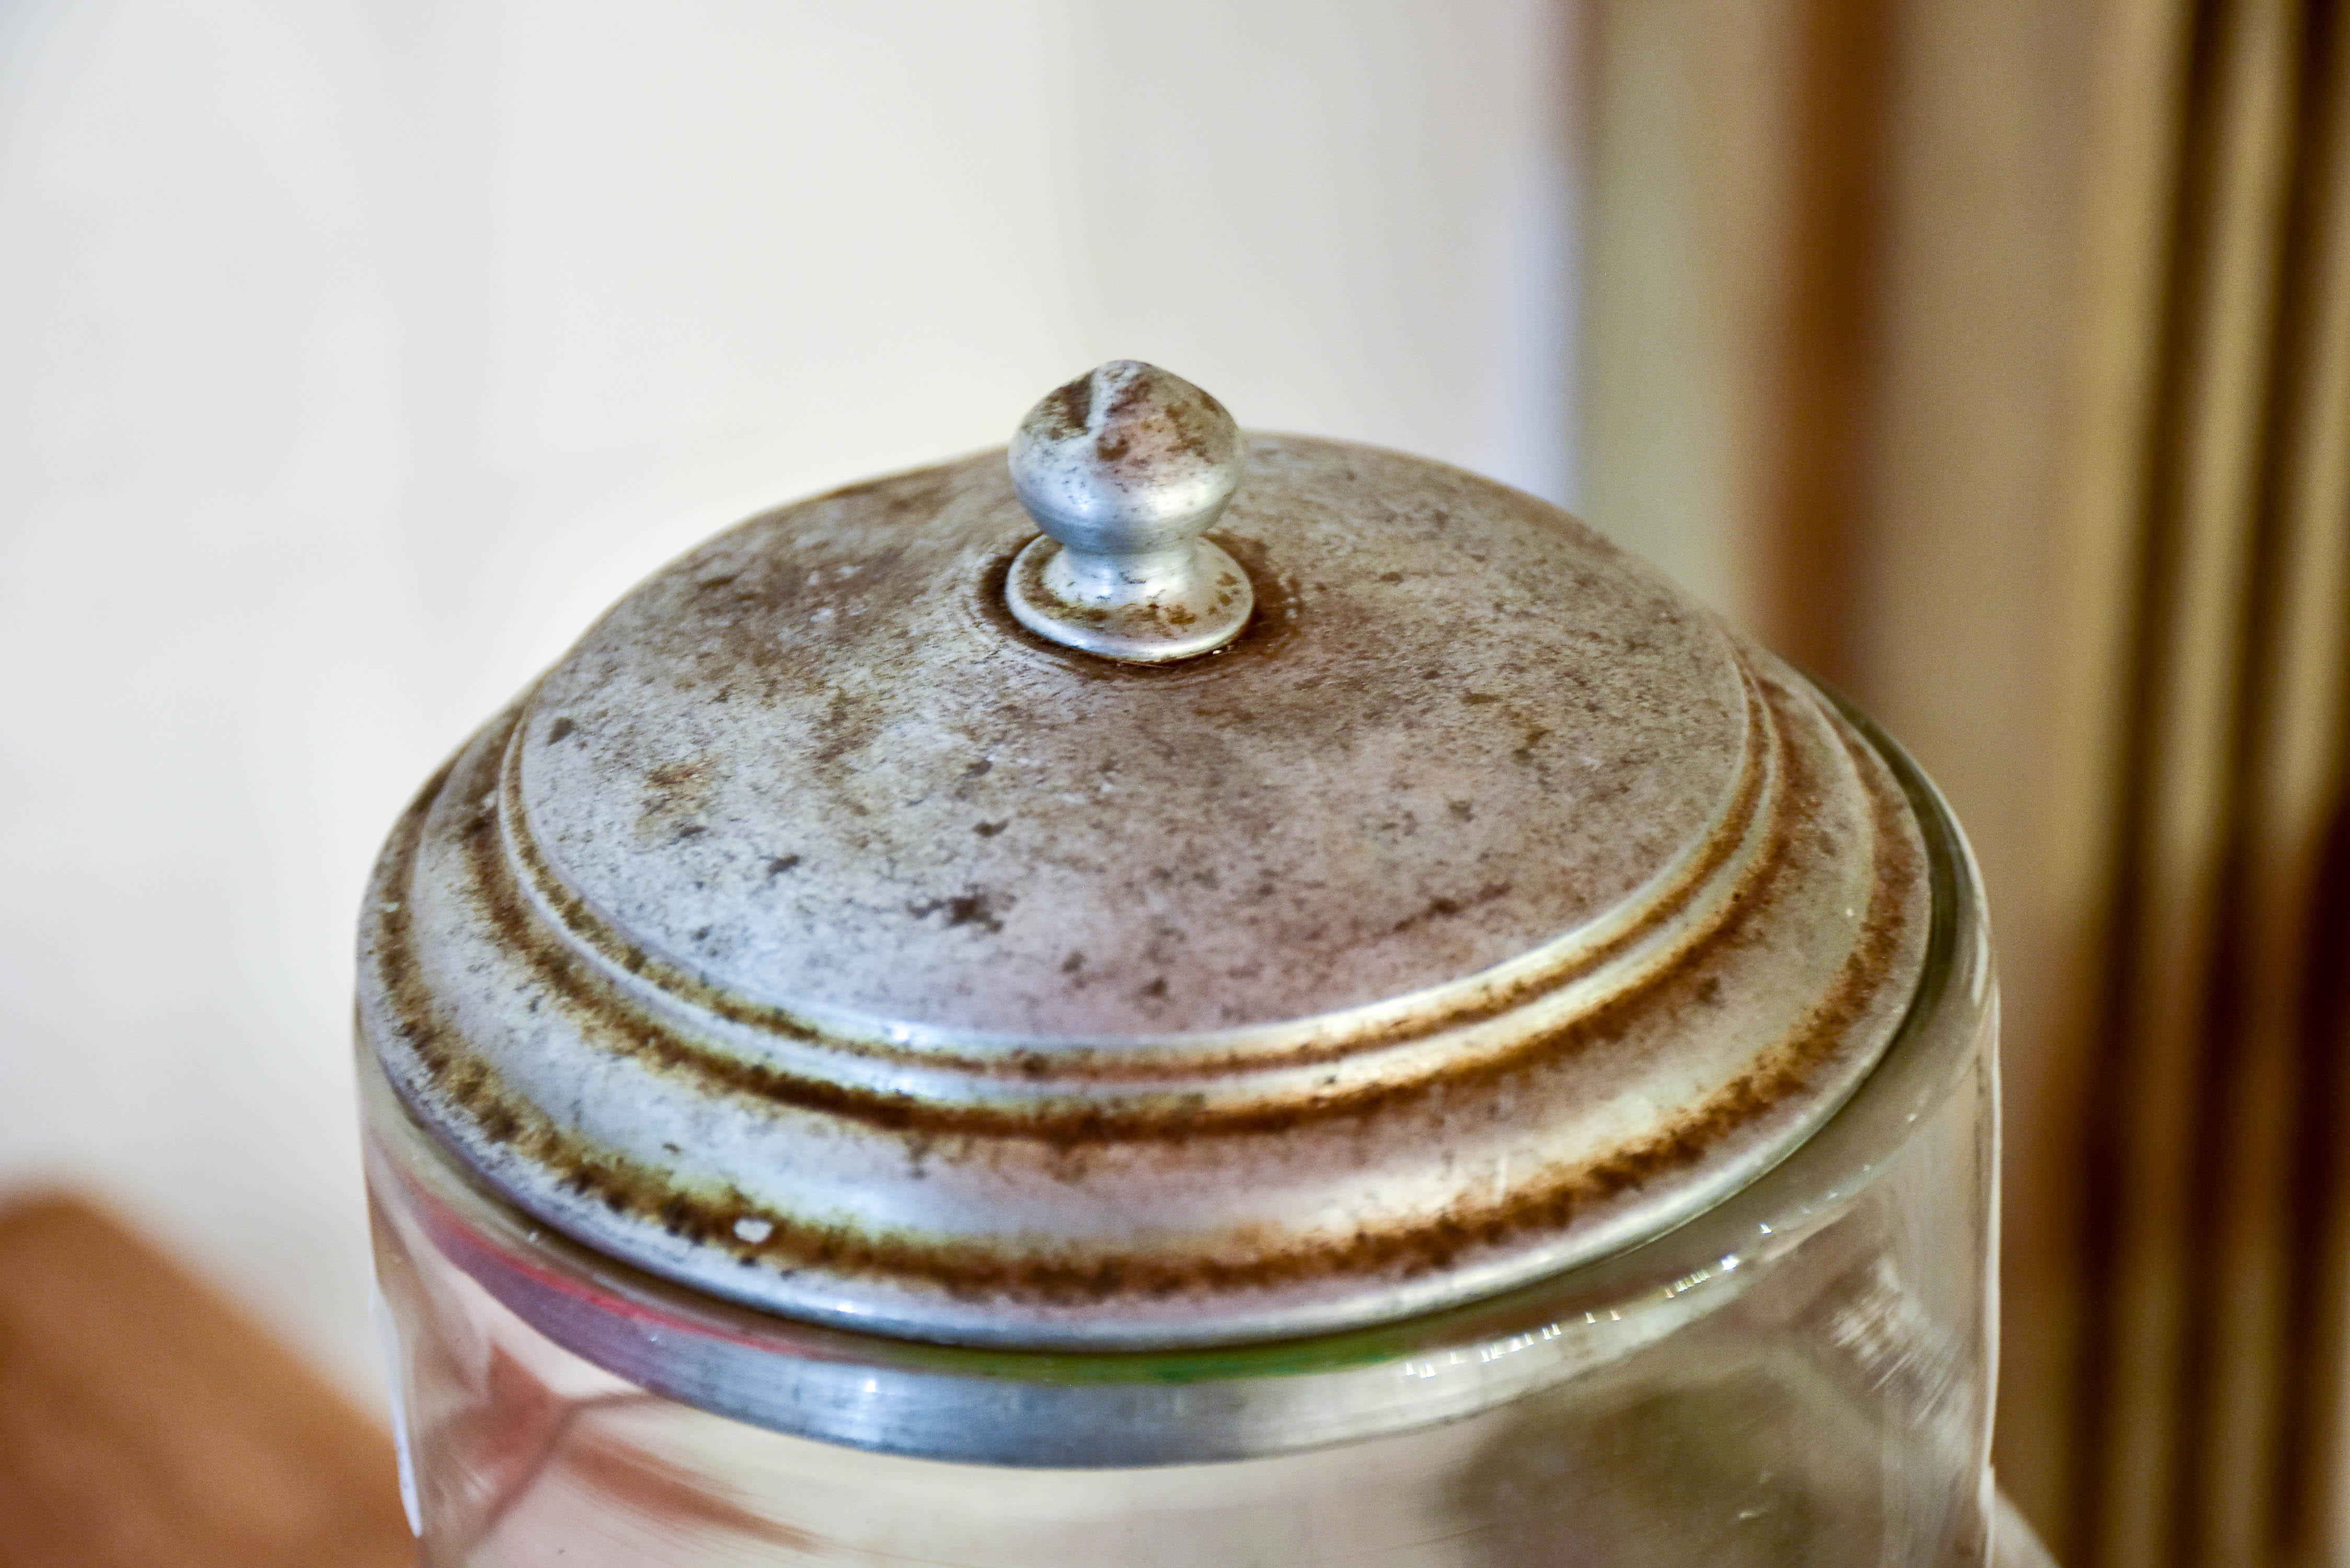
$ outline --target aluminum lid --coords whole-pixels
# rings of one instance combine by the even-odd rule
[[[1586,528],[1535,498],[1431,462],[1329,441],[1239,435],[1214,400],[1160,370],[1122,362],[1060,389],[1033,411],[1013,447],[786,505],[724,533],[639,587],[429,785],[387,846],[361,922],[360,1029],[407,1106],[443,1143],[522,1207],[591,1247],[722,1297],[806,1318],[940,1341],[1076,1348],[1243,1342],[1373,1322],[1454,1303],[1625,1247],[1698,1213],[1773,1165],[1840,1106],[1884,1048],[1915,990],[1929,919],[1922,840],[1891,771],[1814,691]]]

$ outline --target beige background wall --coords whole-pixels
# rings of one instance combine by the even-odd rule
[[[437,760],[640,573],[737,515],[793,494],[1000,441],[1035,396],[1107,356],[1151,357],[1211,387],[1249,424],[1331,432],[1439,455],[1557,497],[1573,491],[1567,34],[1541,0],[1105,6],[1085,1],[623,4],[509,0],[22,0],[0,14],[0,1184],[86,1183],[255,1304],[357,1389],[373,1385],[348,1066],[349,928],[364,866],[399,805]]]

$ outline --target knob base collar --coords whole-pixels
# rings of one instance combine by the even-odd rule
[[[1028,544],[1014,560],[1005,587],[1008,607],[1024,627],[1055,642],[1091,654],[1132,662],[1163,662],[1196,657],[1222,647],[1240,634],[1253,608],[1253,592],[1246,573],[1227,552],[1205,538],[1187,541],[1171,550],[1136,556],[1087,556],[1042,535]]]

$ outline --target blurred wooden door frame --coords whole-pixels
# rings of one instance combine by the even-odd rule
[[[1596,524],[1663,548],[1773,644],[1865,701],[1950,793],[1983,860],[2001,946],[2008,1042],[2001,1479],[2071,1566],[2347,1562],[2339,1279],[2350,1265],[2336,1129],[2350,1129],[2338,1016],[2311,964],[2343,943],[2322,851],[2342,814],[2345,628],[2350,626],[2350,49],[2339,5],[2290,0],[1586,0],[1586,509]],[[1715,562],[1671,535],[1675,517],[1724,524]]]

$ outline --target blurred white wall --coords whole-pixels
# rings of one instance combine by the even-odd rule
[[[96,1189],[256,1307],[355,1389],[374,1385],[348,1066],[349,932],[364,867],[399,805],[437,761],[637,576],[732,518],[792,495],[1001,441],[1037,395],[1106,357],[1151,358],[1213,389],[1246,424],[1344,435],[1438,455],[1558,498],[1572,493],[1572,193],[1562,0],[1200,0],[1200,4],[535,0],[15,0],[0,7],[0,1189],[54,1179]]]

